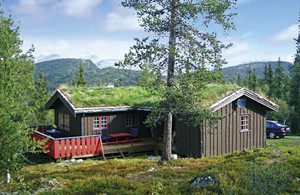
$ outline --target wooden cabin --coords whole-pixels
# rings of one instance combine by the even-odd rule
[[[261,148],[266,146],[266,116],[268,111],[278,111],[279,107],[275,104],[263,97],[246,88],[241,88],[227,95],[209,106],[210,109],[223,119],[217,121],[217,126],[211,127],[205,121],[202,127],[197,128],[186,125],[183,121],[177,120],[175,125],[176,137],[176,152],[180,155],[191,157],[204,157],[228,154],[237,151],[247,150],[257,148]]]
[[[56,91],[46,104],[46,109],[55,109],[55,123],[59,129],[63,132],[62,137],[86,136],[98,134],[100,130],[104,135],[110,135],[114,133],[130,133],[133,128],[137,129],[137,138],[150,139],[154,140],[153,145],[158,143],[163,133],[159,128],[152,129],[143,124],[147,116],[151,111],[151,106],[159,101],[159,97],[154,97],[137,87],[130,87],[128,88],[63,88]],[[224,85],[224,89],[220,92],[205,105],[218,115],[223,117],[217,123],[215,128],[210,127],[204,122],[202,127],[196,128],[188,125],[183,121],[175,119],[173,128],[176,133],[174,148],[174,152],[182,156],[198,158],[226,154],[245,149],[261,148],[265,146],[266,142],[266,115],[268,111],[278,111],[278,106],[261,96],[245,88],[231,87],[227,89]],[[157,146],[149,148],[158,150]]]
[[[55,124],[62,133],[63,137],[95,135],[100,131],[104,134],[118,133],[123,132],[129,134],[132,128],[136,128],[138,131],[136,136],[146,138],[154,136],[150,129],[143,123],[150,111],[149,107],[143,106],[140,102],[139,107],[127,105],[120,103],[111,103],[110,101],[114,98],[112,93],[111,95],[109,90],[119,91],[120,89],[114,88],[105,88],[106,94],[102,92],[98,94],[86,96],[88,100],[84,100],[81,96],[76,101],[76,95],[72,96],[71,92],[67,87],[56,91],[46,104],[46,109],[54,109]],[[86,95],[89,90],[98,90],[99,88],[91,89],[85,89],[83,88],[77,93]],[[103,100],[93,104],[99,96],[107,96]],[[147,98],[143,97],[139,97],[143,99],[148,102]],[[123,97],[116,97],[121,99]],[[124,91],[124,88],[120,90]]]

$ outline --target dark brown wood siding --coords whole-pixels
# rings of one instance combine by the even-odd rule
[[[67,109],[61,101],[57,101],[56,105],[55,106],[55,125],[58,126],[59,114],[60,113],[64,114],[68,114],[69,116],[69,130],[62,130],[61,132],[63,133],[62,136],[67,137],[75,136],[79,136],[81,135],[80,118],[81,117],[76,116],[76,117]]]
[[[193,157],[201,157],[201,132],[199,127],[197,128],[198,127],[189,126],[182,121],[176,120],[175,126],[176,136],[175,143],[177,155],[178,154],[182,156]]]
[[[88,114],[82,115],[82,135],[92,135],[98,133],[94,131],[93,130],[93,120],[94,116],[108,116],[108,130],[104,130],[103,133],[105,134],[116,133],[125,132],[130,133],[130,129],[133,127],[126,127],[126,116],[129,115],[136,115],[138,118],[138,124],[139,125],[133,126],[138,128],[138,137],[151,137],[151,133],[150,128],[146,127],[144,123],[145,120],[148,113],[143,111],[129,111],[125,112],[120,112],[106,113],[92,114]]]
[[[204,125],[203,130],[203,156],[207,157],[212,156],[221,155],[231,153],[245,149],[249,150],[250,149],[264,147],[266,143],[265,118],[266,108],[260,104],[252,100],[247,98],[247,104],[246,108],[241,109],[236,107],[236,101],[229,104],[216,111],[219,116],[223,116],[223,118],[217,122],[217,126],[214,128],[208,127],[208,125]],[[248,114],[250,121],[250,130],[245,132],[241,132],[241,115]]]

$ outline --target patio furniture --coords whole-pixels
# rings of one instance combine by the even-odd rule
[[[131,128],[130,130],[130,134],[132,138],[136,138],[138,135],[138,128]]]
[[[114,141],[118,142],[120,140],[118,139],[123,139],[127,140],[128,137],[132,135],[129,133],[111,133],[113,134],[109,134],[109,135],[113,140]]]

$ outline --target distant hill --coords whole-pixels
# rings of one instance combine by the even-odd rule
[[[137,84],[140,76],[140,72],[135,70],[124,69],[120,69],[113,67],[109,67],[113,65],[115,60],[107,60],[101,61],[96,65],[90,60],[84,60],[84,75],[88,86],[101,86],[110,84],[114,84],[116,86],[128,86]],[[43,71],[47,85],[48,90],[52,91],[56,89],[60,84],[71,84],[71,79],[73,74],[77,78],[78,71],[80,64],[81,59],[75,59],[72,58],[68,59],[58,59],[41,62],[36,64],[35,74],[35,78],[37,78],[39,71]],[[255,69],[258,77],[262,79],[265,65],[271,64],[272,68],[275,69],[277,65],[277,61],[269,61],[267,62],[257,62],[242,64],[236,66],[228,67],[222,69],[223,73],[224,79],[228,81],[235,81],[239,73],[242,79],[248,75],[250,68]],[[286,74],[288,74],[292,63],[282,61],[282,66]]]
[[[237,79],[239,73],[242,79],[244,79],[248,74],[251,68],[256,70],[256,71],[258,78],[263,78],[264,69],[265,65],[267,65],[271,64],[271,66],[273,69],[274,70],[276,68],[278,61],[268,61],[266,62],[255,62],[237,65],[237,66],[226,67],[222,69],[223,73],[224,80],[229,81],[233,81]],[[289,70],[292,65],[292,63],[284,61],[281,61],[281,64],[286,74],[289,74]]]
[[[112,67],[108,67],[106,68],[100,69],[90,60],[84,60],[84,75],[88,86],[96,86],[102,85],[113,84],[119,86],[123,86],[136,85],[139,79],[139,75],[140,75],[138,71],[124,69],[120,69]],[[45,80],[47,83],[47,88],[52,91],[56,89],[60,84],[71,84],[71,79],[73,74],[77,78],[78,70],[80,65],[81,59],[57,59],[48,61],[41,62],[36,64],[35,75],[36,79],[40,71],[44,72]]]

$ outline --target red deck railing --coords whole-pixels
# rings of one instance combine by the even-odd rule
[[[45,148],[47,151],[48,155],[49,155],[55,159],[66,158],[83,157],[90,156],[94,156],[102,154],[102,157],[105,159],[103,151],[102,153],[103,148],[102,141],[100,137],[101,136],[95,135],[85,136],[75,137],[57,138],[53,138],[40,132],[36,131],[33,133],[32,138],[38,141],[45,140],[45,145],[44,143]]]

